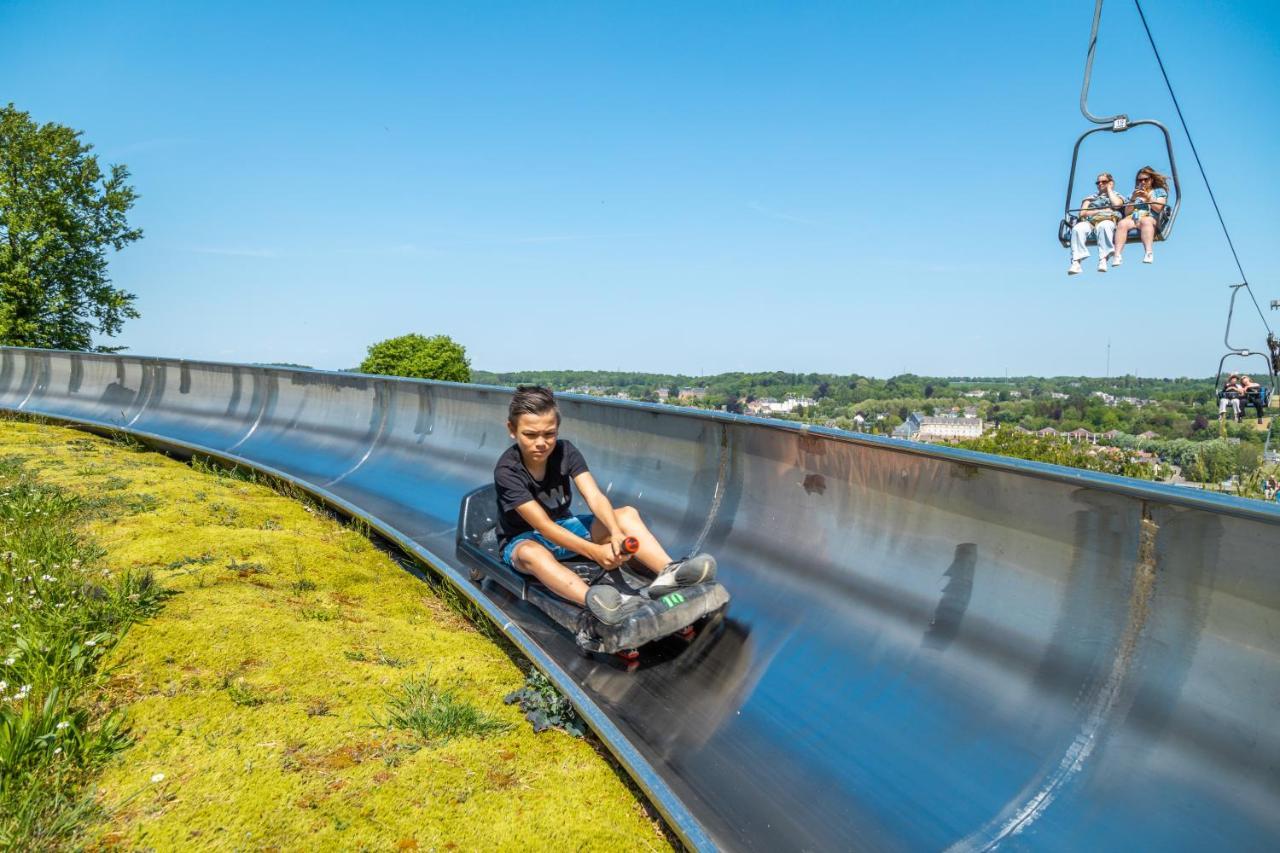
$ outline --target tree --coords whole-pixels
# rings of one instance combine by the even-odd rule
[[[142,237],[142,230],[129,227],[125,216],[138,196],[126,182],[130,173],[124,165],[111,165],[106,176],[78,130],[52,123],[39,126],[11,103],[0,109],[0,344],[78,350],[91,350],[94,333],[111,337],[119,333],[125,320],[140,316],[133,306],[135,295],[114,287],[107,273],[107,248],[117,251]],[[121,348],[99,346],[98,351],[116,351]]]
[[[368,347],[368,355],[359,368],[360,372],[366,373],[461,382],[470,382],[470,366],[464,347],[445,335],[425,336],[412,333],[378,342]]]

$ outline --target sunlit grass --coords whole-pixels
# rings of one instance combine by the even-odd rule
[[[105,610],[133,607],[143,621],[92,646],[97,672],[86,728],[103,733],[91,764],[74,776],[19,788],[7,806],[37,815],[55,842],[24,839],[23,848],[122,847],[128,849],[525,849],[531,843],[554,849],[663,849],[669,844],[620,775],[586,742],[555,733],[537,735],[503,697],[522,685],[525,666],[506,645],[495,645],[456,609],[353,525],[345,525],[299,490],[253,474],[202,462],[199,469],[128,444],[45,424],[0,422],[0,471],[26,470],[33,484],[73,503],[80,523],[66,526],[97,556],[81,559],[82,597]],[[389,722],[399,696],[405,722],[421,720],[427,736]],[[412,700],[401,687],[407,682],[431,684],[437,697],[421,692]],[[135,511],[130,499],[150,494],[155,504]],[[104,724],[116,719],[123,750]],[[32,742],[48,730],[34,727],[25,738]],[[160,601],[150,595],[161,587],[173,594]]]

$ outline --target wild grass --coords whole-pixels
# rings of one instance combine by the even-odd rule
[[[511,730],[511,724],[492,715],[458,697],[455,690],[441,688],[429,678],[408,678],[401,683],[396,691],[387,691],[388,705],[385,720],[374,716],[375,725],[411,732],[424,741],[434,744],[445,743],[459,737],[483,737]]]
[[[519,687],[524,675],[508,644],[496,648],[469,622],[438,593],[446,587],[422,583],[417,566],[339,519],[296,491],[246,471],[199,470],[163,454],[143,453],[99,435],[69,447],[85,435],[56,425],[0,422],[0,469],[68,496],[85,524],[67,525],[96,556],[79,558],[84,597],[104,611],[127,606],[156,614],[125,632],[113,629],[77,709],[88,713],[88,730],[102,732],[103,747],[80,769],[27,773],[30,784],[14,786],[0,808],[0,820],[21,812],[41,832],[18,831],[20,849],[203,849],[226,846],[261,849],[518,849],[534,838],[549,849],[664,849],[670,846],[619,774],[589,741],[533,732],[501,698]],[[398,715],[440,725],[429,744],[415,730],[390,726],[392,694],[403,700]],[[438,698],[415,705],[399,684],[426,681]],[[462,705],[509,727],[477,735]],[[154,497],[153,509],[131,513],[125,502],[138,493]],[[236,524],[227,525],[208,507],[218,501],[236,510]],[[151,594],[157,583],[176,592],[158,610]],[[128,748],[111,743],[108,716],[115,716]],[[48,734],[47,726],[24,728],[26,743]],[[370,729],[370,709],[377,709],[385,725]],[[516,788],[521,817],[510,820]],[[301,618],[301,609],[315,611],[322,619]]]
[[[15,464],[0,465],[0,635],[0,848],[55,848],[70,843],[96,807],[84,788],[85,779],[131,742],[122,712],[102,704],[98,695],[112,670],[102,662],[129,626],[155,612],[165,595],[150,572],[113,572],[102,563],[103,551],[78,530],[94,506],[91,502],[39,481]]]

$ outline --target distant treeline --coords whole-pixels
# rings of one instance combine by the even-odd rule
[[[728,373],[705,376],[614,371],[583,371],[563,370],[496,372],[473,370],[473,382],[502,385],[541,384],[556,390],[589,387],[611,393],[623,392],[638,400],[653,397],[663,388],[673,396],[682,388],[705,388],[708,394],[703,404],[718,406],[737,400],[792,396],[831,401],[835,406],[854,405],[868,400],[955,398],[971,391],[987,391],[990,399],[1002,402],[1021,397],[1033,399],[1055,393],[1084,397],[1096,391],[1145,399],[1202,403],[1214,396],[1212,378],[1150,378],[1127,376],[1106,378],[1077,376],[1041,377],[935,377],[904,374],[883,379],[855,374],[791,373],[786,372]]]

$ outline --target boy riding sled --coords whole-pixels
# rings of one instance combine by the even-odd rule
[[[559,440],[560,415],[552,391],[541,387],[519,386],[510,403],[507,427],[515,443],[498,458],[494,473],[499,513],[497,528],[498,546],[502,561],[522,573],[532,575],[556,595],[585,608],[606,625],[617,625],[646,603],[646,598],[658,598],[676,588],[708,583],[716,577],[716,560],[703,553],[678,561],[673,561],[632,506],[614,508],[598,487],[580,451],[567,440]],[[607,584],[590,586],[560,561],[576,554],[591,560],[608,572],[631,560],[657,575],[639,595],[628,595]],[[592,513],[575,516],[569,512],[575,483]],[[638,550],[628,554],[622,545],[627,538],[638,540]]]

